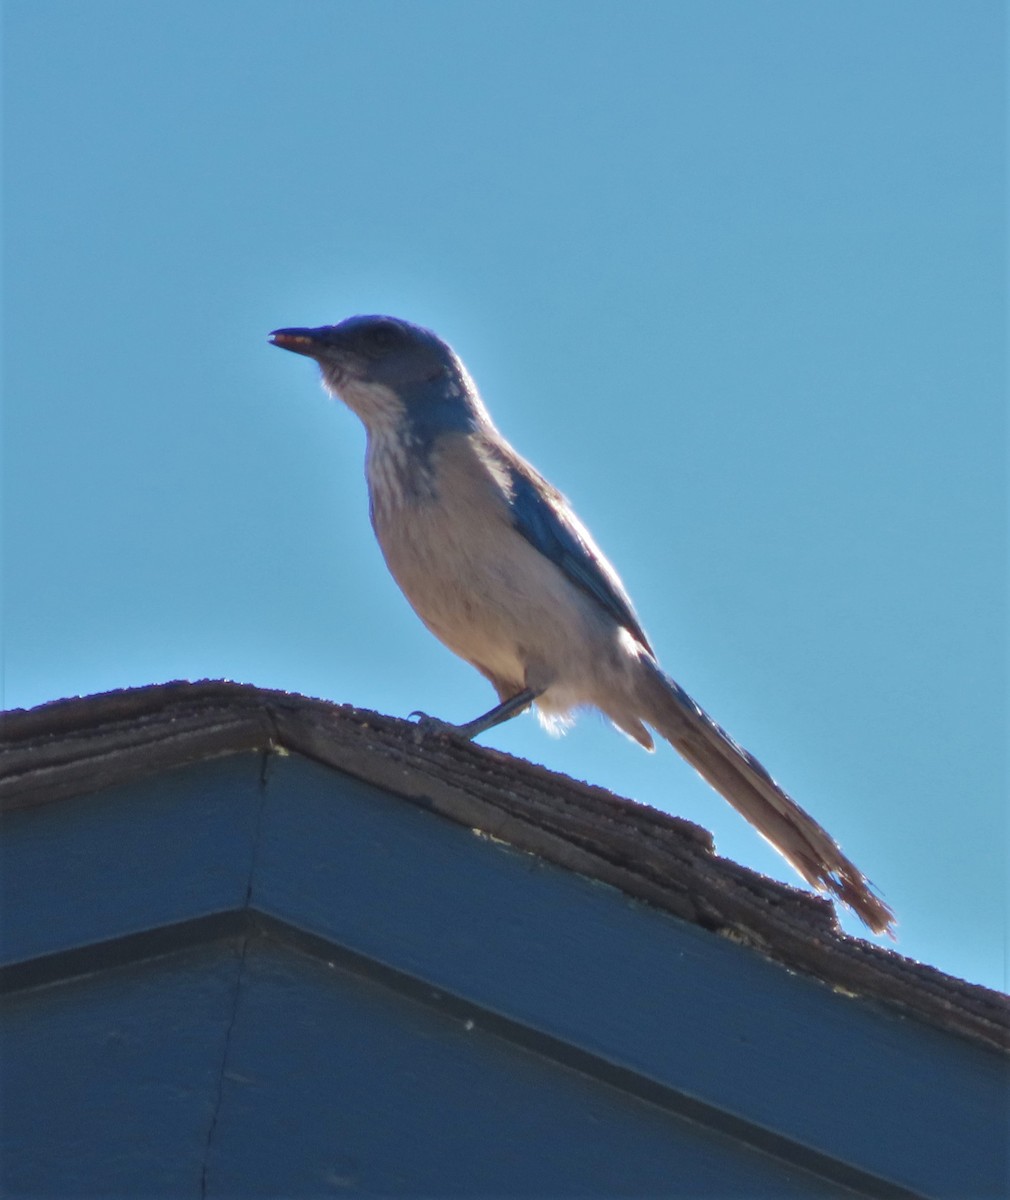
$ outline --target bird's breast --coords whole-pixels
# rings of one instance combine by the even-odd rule
[[[381,448],[369,455],[368,470],[372,523],[387,565],[409,602],[431,631],[453,651],[494,677],[521,686],[524,677],[523,654],[515,613],[509,609],[508,547],[513,537],[507,500],[470,447],[461,439],[446,439],[450,444],[432,450],[425,465]]]
[[[388,567],[418,616],[445,645],[485,674],[504,697],[525,688],[565,690],[561,708],[593,699],[591,682],[603,658],[620,649],[613,643],[621,629],[561,569],[516,529],[507,480],[501,474],[500,457],[482,454],[481,445],[466,437],[448,437],[432,450],[423,487],[415,475],[395,480],[399,460],[370,455],[369,467],[373,525]]]

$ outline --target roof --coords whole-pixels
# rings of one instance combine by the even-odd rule
[[[69,801],[74,797],[192,763],[250,751],[297,754],[335,768],[466,827],[480,831],[560,867],[620,889],[625,894],[700,927],[753,947],[770,960],[825,982],[840,993],[861,996],[945,1031],[1001,1051],[1010,1048],[1010,1008],[1003,994],[962,981],[839,930],[831,904],[818,896],[783,885],[716,855],[710,834],[693,824],[491,749],[420,734],[412,723],[351,707],[230,682],[178,682],[61,701],[0,716],[0,810]]]

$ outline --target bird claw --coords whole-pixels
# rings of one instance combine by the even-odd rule
[[[426,738],[434,736],[451,737],[457,739],[466,739],[466,731],[459,726],[432,716],[419,710],[415,710],[409,714],[409,719],[417,718],[414,733],[414,740],[418,744]]]

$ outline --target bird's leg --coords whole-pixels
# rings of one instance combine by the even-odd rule
[[[422,734],[447,734],[465,740],[469,740],[527,710],[536,699],[540,692],[527,688],[499,704],[484,714],[466,723],[458,725],[443,721],[418,711],[412,712],[409,716],[418,718],[418,731]]]

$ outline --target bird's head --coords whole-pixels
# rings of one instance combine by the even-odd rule
[[[387,316],[354,316],[330,327],[278,329],[269,335],[273,345],[316,359],[326,388],[354,409],[370,431],[406,420],[418,436],[456,428],[472,428],[483,412],[477,392],[460,360],[446,343],[430,331],[400,319]]]

